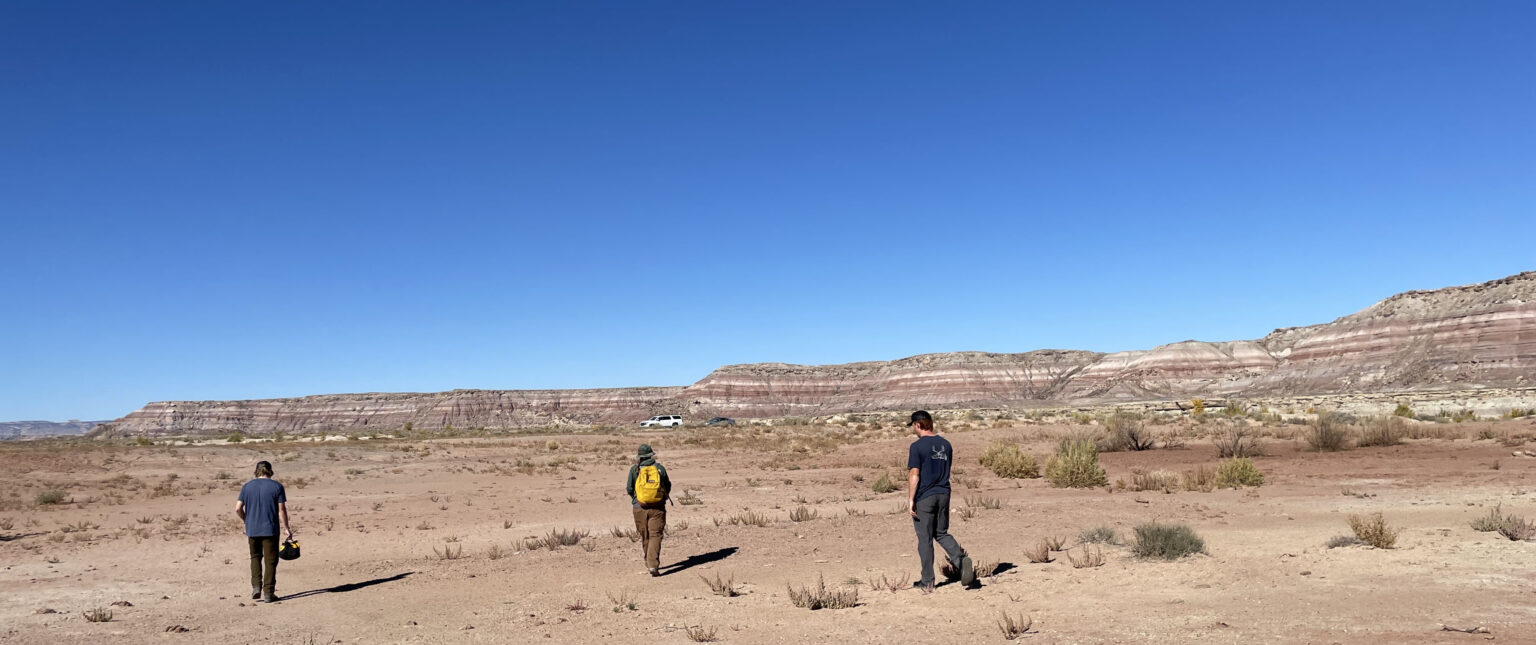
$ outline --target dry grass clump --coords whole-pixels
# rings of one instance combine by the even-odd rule
[[[610,527],[610,536],[617,538],[623,537],[628,539],[632,542],[638,542],[641,536],[636,528],[621,528],[617,526]]]
[[[435,546],[431,547],[438,560],[455,560],[461,558],[463,554],[463,549],[462,545],[455,546],[451,544],[447,544],[440,550]]]
[[[500,560],[504,555],[504,550],[498,545],[492,545],[487,550],[487,558],[490,560]]]
[[[871,485],[872,490],[876,493],[887,493],[899,490],[900,487],[894,482],[888,473],[883,473]]]
[[[850,588],[828,589],[822,576],[818,576],[818,584],[814,587],[808,587],[796,588],[792,586],[787,586],[788,593],[791,601],[794,606],[811,610],[852,608],[857,605],[858,597],[858,588]]]
[[[738,525],[760,527],[768,527],[771,523],[768,517],[764,514],[751,511],[743,511],[727,518],[726,522],[731,525]]]
[[[1135,527],[1136,543],[1133,548],[1133,553],[1140,557],[1173,560],[1205,551],[1204,541],[1188,525],[1151,522]]]
[[[1245,457],[1230,459],[1222,462],[1216,471],[1216,486],[1223,488],[1256,487],[1262,485],[1264,478],[1251,459]]]
[[[541,548],[556,550],[563,546],[573,546],[578,544],[582,539],[590,536],[590,532],[585,530],[562,529],[549,531],[545,536],[537,538],[525,538],[524,543],[525,549],[532,551]],[[616,531],[616,527],[610,531]]]
[[[1029,633],[1032,627],[1032,618],[1022,615],[1016,619],[1012,616],[1004,612],[998,623],[998,626],[1005,640],[1014,640]]]
[[[1485,532],[1495,532],[1512,541],[1524,541],[1536,536],[1536,523],[1530,522],[1519,516],[1503,514],[1500,505],[1490,510],[1488,514],[1472,521],[1471,526],[1474,530]]]
[[[1112,544],[1119,544],[1119,539],[1117,533],[1113,528],[1106,526],[1101,526],[1082,530],[1078,537],[1079,543],[1088,544],[1095,544],[1099,543]]]
[[[882,573],[879,578],[871,578],[867,581],[873,591],[885,590],[892,593],[908,588],[910,585],[910,579],[909,574],[904,574],[899,577],[890,577]]]
[[[1067,558],[1072,567],[1077,568],[1089,568],[1102,566],[1106,560],[1101,547],[1083,547],[1081,556],[1075,555],[1070,551],[1067,552]]]
[[[794,522],[801,522],[818,519],[819,517],[819,512],[804,506],[798,506],[789,513],[789,518]]]
[[[1146,430],[1140,419],[1134,416],[1123,414],[1116,414],[1107,419],[1105,423],[1106,435],[1101,449],[1105,452],[1114,452],[1123,450],[1142,451],[1151,449],[1155,446],[1155,442],[1150,432]]]
[[[35,503],[40,506],[49,505],[56,505],[64,503],[67,498],[67,493],[59,489],[50,489],[37,494],[35,498]]]
[[[1064,438],[1056,452],[1046,463],[1045,476],[1053,486],[1079,488],[1101,486],[1107,484],[1107,475],[1098,462],[1098,448],[1092,440],[1079,437]]]
[[[678,504],[686,506],[691,505],[699,505],[703,503],[701,499],[695,495],[690,491],[684,491],[683,495],[679,496],[676,500]]]
[[[1219,458],[1238,458],[1259,456],[1263,454],[1263,448],[1253,430],[1243,425],[1226,424],[1215,432],[1212,440],[1218,451]]]
[[[991,510],[1001,509],[1002,503],[999,498],[992,498],[981,496],[967,496],[964,500],[968,508],[983,508]]]
[[[1319,414],[1315,420],[1310,424],[1305,436],[1308,445],[1311,450],[1317,452],[1330,452],[1346,450],[1350,447],[1350,432],[1346,418],[1336,413],[1325,412]]]
[[[1216,472],[1205,465],[1201,465],[1184,473],[1183,484],[1187,491],[1212,492],[1216,486]]]
[[[82,612],[82,616],[89,622],[95,623],[110,622],[113,618],[113,612],[103,607],[98,607]]]
[[[699,626],[687,626],[685,629],[686,636],[693,642],[716,642],[718,639],[716,635],[718,630],[713,626],[706,628],[701,625]]]
[[[1380,512],[1365,516],[1351,514],[1348,518],[1348,523],[1356,538],[1368,545],[1380,549],[1389,549],[1394,548],[1395,542],[1400,532],[1400,529],[1389,526]]]
[[[1357,537],[1351,536],[1340,535],[1332,538],[1324,545],[1329,549],[1337,548],[1360,545],[1362,543]]]
[[[1148,472],[1138,469],[1133,471],[1129,490],[1136,491],[1160,491],[1172,493],[1181,487],[1181,477],[1176,473],[1163,470]]]
[[[1054,560],[1050,543],[1044,540],[1036,542],[1034,546],[1025,548],[1023,552],[1026,558],[1032,563],[1048,563]]]
[[[1402,416],[1381,416],[1373,419],[1368,423],[1361,436],[1357,445],[1361,447],[1400,445],[1407,432],[1406,428],[1407,424]]]
[[[704,581],[714,594],[725,597],[735,597],[741,594],[734,584],[734,576],[722,579],[719,573],[715,573],[713,579],[700,575],[700,579]]]
[[[1024,452],[1015,444],[1000,442],[993,442],[988,446],[979,459],[979,463],[993,472],[999,477],[1008,478],[1039,478],[1039,470],[1034,456]]]
[[[625,588],[616,593],[612,591],[606,591],[605,594],[613,605],[613,612],[618,613],[627,610],[633,611],[637,609],[638,593],[631,589]]]

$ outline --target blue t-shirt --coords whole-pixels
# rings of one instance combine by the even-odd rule
[[[278,504],[286,502],[285,490],[282,484],[269,478],[256,478],[243,485],[238,500],[244,503],[246,531],[247,537],[272,537],[278,535],[280,526],[278,512]]]
[[[919,481],[914,501],[923,499],[930,495],[943,494],[950,494],[950,472],[952,456],[952,446],[946,439],[936,435],[922,437],[912,443],[909,450],[908,468],[919,468]]]

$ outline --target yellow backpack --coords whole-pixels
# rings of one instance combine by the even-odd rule
[[[660,472],[655,465],[648,465],[640,468],[636,478],[634,489],[637,501],[642,504],[654,504],[663,502]]]

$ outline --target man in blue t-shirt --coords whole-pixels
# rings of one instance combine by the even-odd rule
[[[255,478],[243,485],[237,501],[236,514],[244,522],[251,560],[252,597],[268,603],[276,602],[275,577],[278,558],[278,543],[279,527],[283,528],[290,541],[293,535],[286,506],[285,490],[282,484],[272,479],[273,469],[268,461],[259,461],[255,468]]]
[[[962,586],[971,587],[975,584],[974,563],[952,535],[948,535],[950,491],[950,474],[953,452],[951,444],[935,432],[932,417],[928,412],[919,410],[911,415],[909,424],[918,438],[909,448],[908,475],[909,512],[913,518],[917,535],[921,569],[919,581],[914,585],[923,591],[932,591],[935,584],[933,542],[937,541],[947,554],[951,562],[959,564]]]

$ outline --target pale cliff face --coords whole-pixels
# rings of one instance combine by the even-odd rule
[[[898,360],[819,366],[775,363],[725,366],[688,387],[526,391],[458,391],[441,393],[326,395],[291,399],[155,403],[92,432],[96,435],[390,431],[410,422],[416,428],[524,427],[569,422],[629,422],[662,413],[686,413],[698,420],[717,414],[742,417],[833,414],[839,412],[1035,402],[1084,403],[1224,396],[1279,396],[1457,387],[1536,387],[1536,271],[1476,285],[1403,293],[1327,324],[1278,330],[1257,341],[1209,342],[1187,341],[1144,350],[1106,354],[1083,351],[1046,350],[1017,354],[967,352],[921,355]]]

